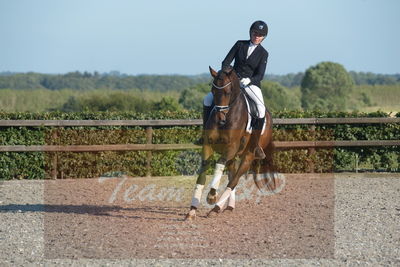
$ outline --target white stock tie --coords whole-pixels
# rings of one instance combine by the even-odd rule
[[[246,59],[248,59],[253,52],[257,46],[258,45],[255,45],[251,43],[250,44],[247,52],[247,56]]]

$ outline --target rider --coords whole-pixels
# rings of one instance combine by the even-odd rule
[[[240,40],[236,42],[222,62],[222,69],[228,68],[233,60],[235,60],[233,68],[240,78],[240,84],[247,94],[256,104],[258,111],[258,116],[254,124],[253,141],[257,144],[253,152],[255,153],[256,158],[266,158],[262,148],[258,144],[265,118],[266,109],[264,103],[263,96],[260,87],[261,80],[263,79],[265,72],[267,63],[268,53],[260,43],[264,40],[268,33],[268,25],[263,21],[258,20],[253,23],[250,28],[250,40]],[[203,128],[205,124],[212,110],[213,96],[211,92],[205,96],[203,104]]]

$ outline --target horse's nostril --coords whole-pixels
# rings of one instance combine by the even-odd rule
[[[220,127],[221,126],[225,125],[226,121],[224,120],[220,120],[219,123]]]

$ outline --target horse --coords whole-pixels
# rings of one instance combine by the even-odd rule
[[[214,99],[214,107],[205,125],[203,132],[202,161],[199,175],[196,182],[191,205],[189,213],[185,217],[186,221],[195,219],[197,207],[199,206],[202,193],[206,180],[206,173],[211,164],[211,159],[215,151],[221,155],[216,164],[213,177],[211,183],[211,188],[207,196],[207,203],[211,205],[215,204],[214,208],[206,215],[210,217],[220,212],[228,200],[227,209],[231,211],[235,208],[235,190],[240,178],[251,170],[255,173],[273,173],[274,169],[272,156],[274,148],[272,140],[272,116],[270,112],[266,110],[264,130],[259,140],[259,145],[263,148],[266,158],[262,160],[256,158],[252,149],[256,145],[252,136],[246,129],[249,117],[249,113],[246,102],[244,90],[241,90],[239,78],[235,71],[231,68],[226,69],[216,72],[213,68],[209,67],[210,74],[213,78],[211,89]],[[229,181],[225,190],[217,203],[217,190],[225,167],[227,168]],[[257,179],[257,175],[253,175],[254,182],[259,189],[266,184],[270,188],[265,179]],[[273,176],[273,182],[275,185],[275,179]]]

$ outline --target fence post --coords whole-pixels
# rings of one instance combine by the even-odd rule
[[[52,155],[52,166],[51,175],[52,179],[57,179],[58,173],[58,167],[57,169],[58,163],[58,152],[53,152]],[[58,139],[58,136],[57,131],[59,130],[53,130],[52,133],[52,138],[53,142]]]
[[[354,153],[355,157],[355,172],[358,173],[358,161],[359,163],[358,154],[356,153]]]
[[[309,155],[308,164],[308,172],[310,173],[314,173],[315,171],[315,165],[313,159],[313,158],[316,153],[316,151],[314,147],[310,147],[312,148],[308,148],[308,157]],[[315,141],[315,135],[316,125],[314,124],[310,126],[310,135],[313,141]]]
[[[152,151],[148,150],[146,154],[146,176],[149,177],[151,176],[151,167],[152,155]],[[146,144],[152,144],[152,142],[153,130],[151,126],[147,127],[146,128]]]

